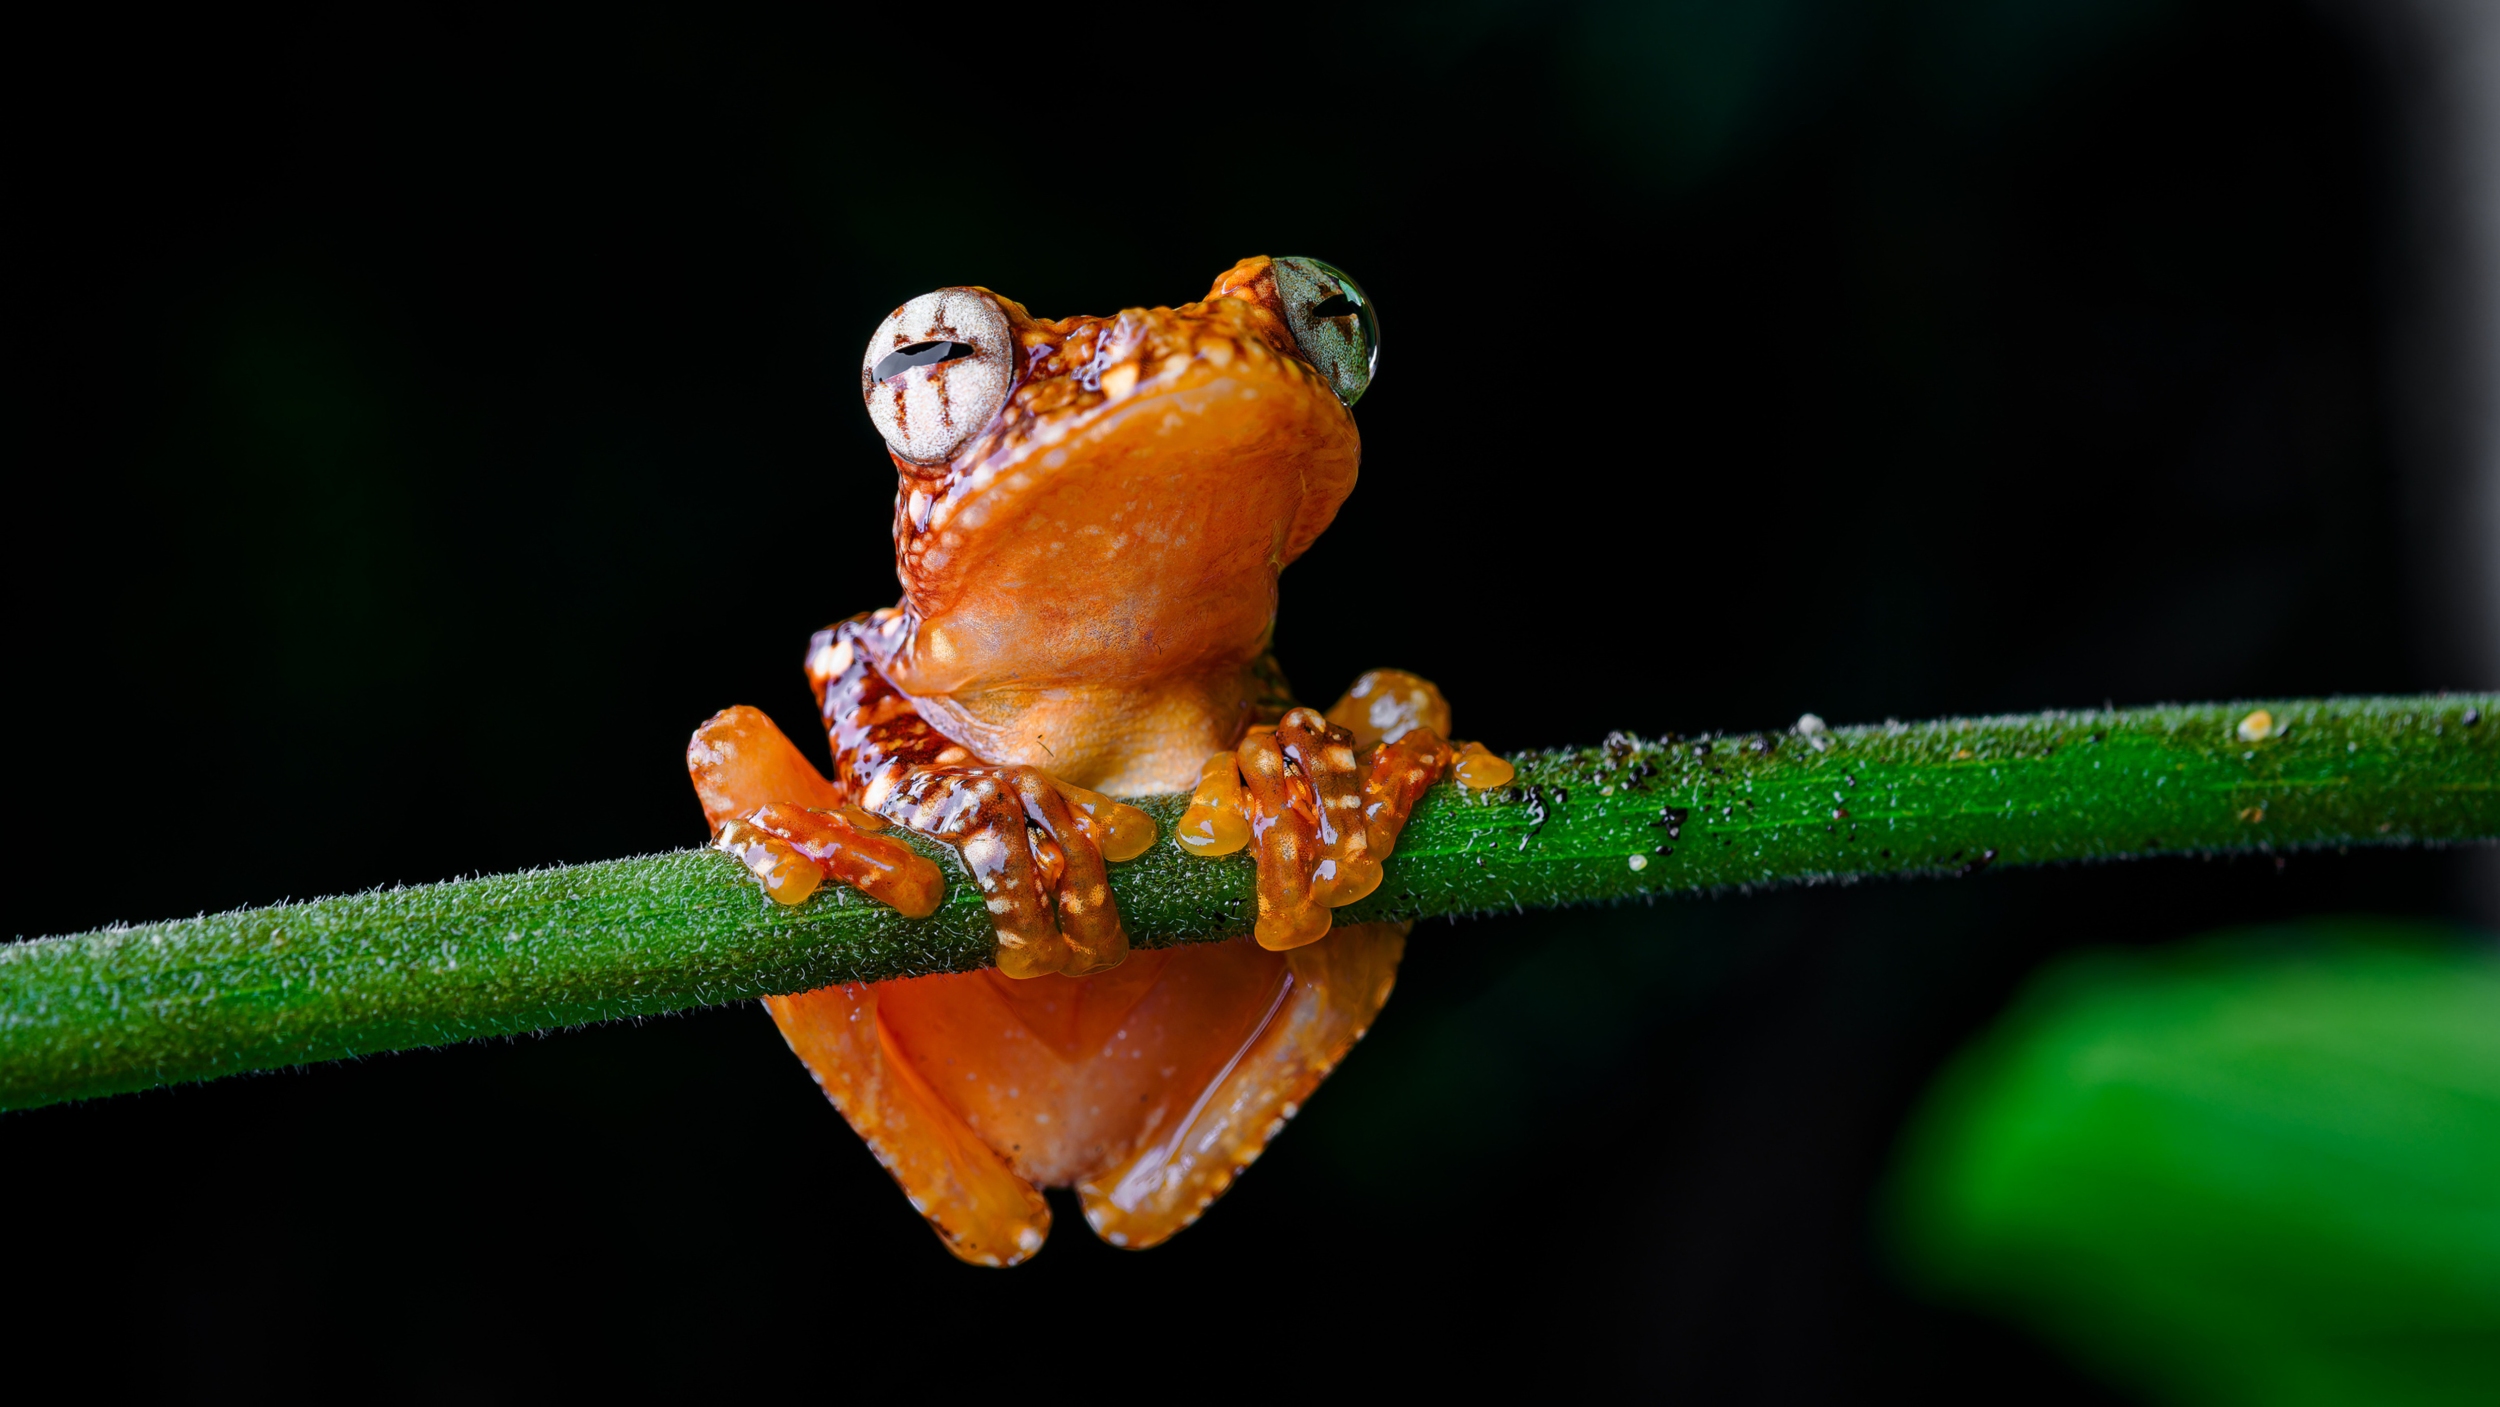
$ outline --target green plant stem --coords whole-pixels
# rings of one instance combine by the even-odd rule
[[[1379,890],[1339,920],[1411,919],[1885,875],[1964,876],[1986,867],[2157,856],[2476,841],[2500,837],[2500,729],[2493,695],[2279,701],[2023,716],[1608,745],[1522,756],[1513,786],[1478,796],[1441,786],[1418,807]],[[986,911],[948,852],[930,846],[950,872],[949,898],[935,916],[914,922],[834,885],[794,909],[772,905],[729,858],[704,850],[390,890],[0,946],[0,1108],[19,1108],[248,1071],[698,1007],[830,984],[979,968],[992,954]],[[1242,935],[1256,916],[1249,856],[1191,858],[1167,840],[1113,872],[1116,897],[1135,941],[1148,946]],[[2246,743],[2237,726],[2259,707],[2272,714],[2276,735]],[[1169,830],[1183,797],[1141,802]]]

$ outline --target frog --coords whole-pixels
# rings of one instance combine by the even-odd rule
[[[1335,922],[1332,912],[1371,893],[1416,801],[1445,776],[1479,789],[1509,781],[1510,764],[1477,743],[1451,743],[1448,702],[1427,679],[1375,669],[1326,712],[1295,704],[1271,649],[1282,572],[1326,530],[1356,483],[1361,447],[1352,411],[1376,372],[1379,319],[1367,293],[1321,259],[1257,256],[1235,263],[1194,303],[1048,320],[981,286],[946,287],[909,299],[879,324],[861,362],[861,395],[898,478],[891,534],[903,599],[818,631],[803,665],[835,763],[828,777],[759,709],[737,705],[707,719],[688,742],[688,768],[716,847],[737,858],[771,903],[799,904],[834,882],[921,918],[941,903],[946,878],[902,833],[948,846],[984,899],[994,931],[993,963],[976,971],[829,986],[764,1002],[786,1042],[954,1256],[980,1266],[1018,1265],[1040,1250],[1053,1224],[1046,1188],[1072,1188],[1089,1227],[1108,1244],[1141,1250],[1170,1239],[1223,1194],[1366,1032],[1395,986],[1409,925]],[[1210,858],[1249,849],[1258,873],[1254,932],[1225,941],[1131,947],[1107,869],[1161,842]],[[1176,792],[1191,798],[1168,839],[1131,798]]]

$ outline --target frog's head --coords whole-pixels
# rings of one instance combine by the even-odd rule
[[[901,475],[895,523],[897,567],[916,626],[888,672],[914,694],[943,694],[986,685],[1167,676],[1237,664],[1263,648],[1274,612],[1276,575],[1324,531],[1355,482],[1360,444],[1349,408],[1368,385],[1379,339],[1369,300],[1348,277],[1315,259],[1251,257],[1222,275],[1201,303],[1047,322],[981,287],[948,288],[917,297],[890,315],[871,340],[861,368],[865,401]]]

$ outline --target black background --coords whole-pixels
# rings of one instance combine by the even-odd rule
[[[1361,490],[1285,585],[1279,653],[1309,699],[1389,662],[1440,680],[1465,732],[1505,749],[1644,733],[2198,698],[2433,688],[2386,405],[2392,169],[2385,97],[2351,37],[2296,3],[2037,0],[1522,6],[1480,3],[1209,17],[1061,11],[1014,23],[901,5],[769,23],[639,8],[564,19],[422,11],[62,32],[18,55],[47,93],[16,134],[10,597],[17,820],[6,929],[21,935],[694,844],[702,829],[679,759],[690,726],[732,701],[807,722],[799,655],[811,628],[892,597],[889,468],[851,390],[861,339],[911,293],[977,281],[1050,316],[1187,300],[1248,252],[1325,256],[1367,284],[1386,329]],[[1070,1214],[1037,1262],[1005,1274],[954,1265],[751,1008],[230,1081],[0,1119],[13,1344],[135,1390],[486,1399],[565,1389],[1027,1387],[1226,1397],[1520,1381],[1774,1399],[2096,1400],[2104,1391],[2007,1328],[1912,1300],[1888,1278],[1870,1213],[1896,1127],[1934,1069],[2049,954],[2307,912],[2441,913],[2456,893],[2447,856],[2381,854],[2023,873],[1425,927],[1373,1036],[1262,1163],[1197,1229],[1142,1256],[1097,1246]],[[1354,583],[1359,613],[1322,609],[1317,579]]]

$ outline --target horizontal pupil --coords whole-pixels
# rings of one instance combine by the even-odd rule
[[[1330,318],[1354,315],[1361,306],[1342,291],[1314,304],[1310,310],[1310,315],[1317,318]]]
[[[872,379],[881,382],[916,367],[928,366],[977,354],[978,349],[972,345],[949,341],[926,341],[903,347],[883,358],[873,368]]]

